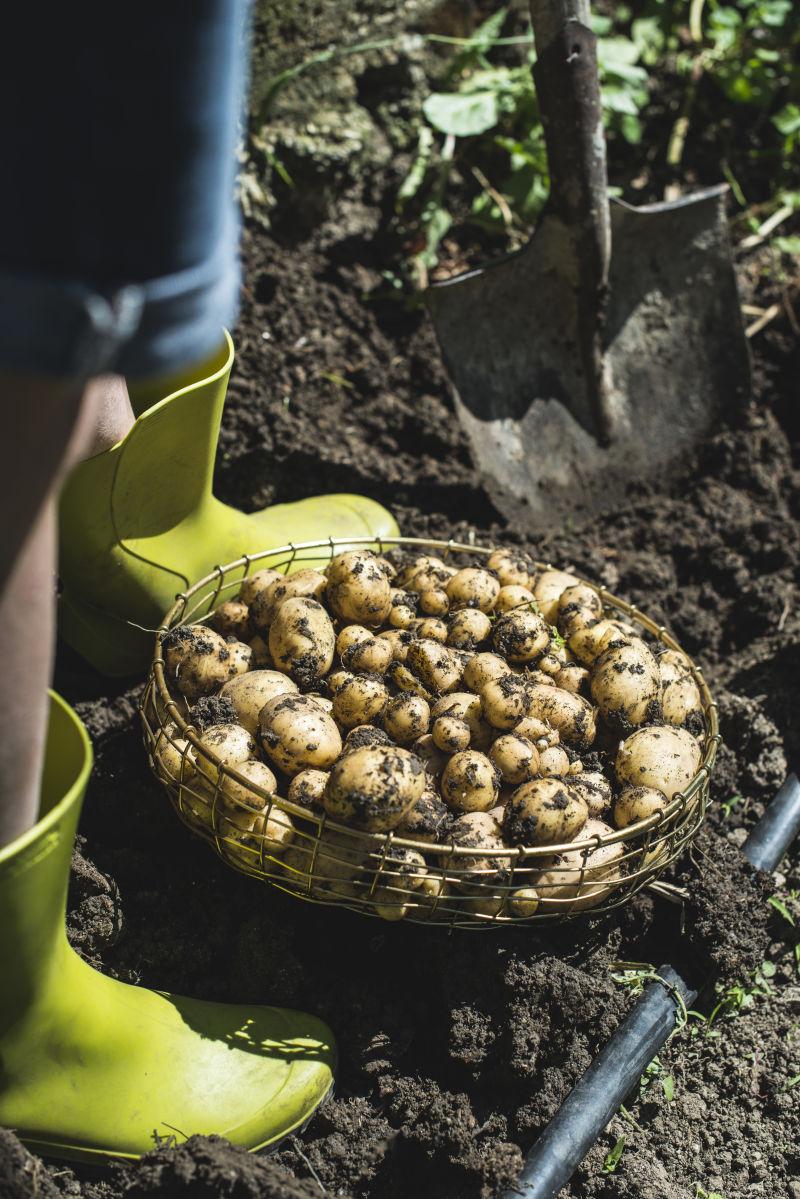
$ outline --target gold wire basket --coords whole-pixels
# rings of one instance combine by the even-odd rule
[[[469,928],[488,928],[533,921],[566,919],[588,909],[598,913],[619,906],[656,878],[690,845],[704,819],[710,778],[720,740],[716,707],[702,674],[669,633],[628,603],[595,586],[607,614],[620,614],[666,648],[685,653],[701,693],[705,725],[701,766],[689,785],[661,811],[624,829],[563,844],[486,850],[404,838],[394,833],[366,833],[330,819],[323,810],[304,808],[278,795],[270,795],[227,765],[201,742],[198,732],[187,720],[188,707],[182,697],[172,695],[165,679],[162,639],[173,627],[202,621],[221,602],[234,596],[250,571],[267,567],[288,573],[296,567],[322,567],[345,548],[364,547],[380,553],[395,547],[476,563],[496,548],[429,539],[368,537],[290,544],[220,566],[180,595],[157,631],[155,653],[140,707],[150,768],[165,788],[180,818],[231,866],[301,899],[345,907],[363,914]],[[294,829],[288,850],[269,834],[271,817],[286,826],[288,814]],[[513,892],[530,887],[538,892],[538,906],[510,903]],[[231,800],[230,787],[244,788],[248,802]],[[536,562],[537,569],[552,569],[549,564]]]

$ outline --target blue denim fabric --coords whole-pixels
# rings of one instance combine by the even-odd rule
[[[140,0],[136,4],[84,3],[39,5],[21,0],[4,14],[4,63],[0,78],[0,150],[4,178],[0,190],[0,369],[80,377],[112,369],[133,376],[153,375],[200,359],[219,343],[221,326],[232,321],[238,290],[238,217],[234,207],[235,151],[244,87],[249,0]]]

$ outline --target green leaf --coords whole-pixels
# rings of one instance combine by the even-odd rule
[[[615,1172],[624,1152],[625,1146],[625,1138],[622,1137],[618,1139],[613,1147],[606,1156],[604,1160],[602,1169],[604,1174],[610,1174]]]
[[[497,123],[499,115],[496,92],[484,91],[464,95],[459,93],[433,93],[424,101],[423,110],[426,118],[433,127],[443,133],[461,137],[474,136],[493,128]]]
[[[771,978],[775,976],[777,970],[776,963],[769,961],[764,961],[760,968],[761,975],[765,978]]]
[[[774,237],[770,243],[778,252],[788,254],[792,256],[800,255],[800,235]],[[777,904],[773,900],[769,901],[777,908]],[[794,920],[787,916],[794,925]],[[782,909],[778,908],[779,912]]]
[[[784,902],[777,895],[769,898],[768,902],[790,925],[795,926],[795,921],[794,917]],[[800,251],[800,237],[785,239],[774,239],[773,244],[779,240],[792,240],[796,242],[798,250]]]
[[[667,1102],[672,1102],[674,1098],[675,1088],[674,1078],[670,1075],[668,1075],[661,1078],[661,1085]]]
[[[788,103],[777,113],[772,118],[772,123],[782,135],[788,136],[800,130],[800,107],[792,103]]]

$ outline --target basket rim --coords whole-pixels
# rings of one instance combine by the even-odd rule
[[[375,548],[379,554],[392,547],[426,547],[447,553],[490,555],[496,549],[509,547],[397,535],[392,537],[376,536],[329,538],[287,544],[243,556],[223,565],[218,565],[176,597],[157,629],[151,669],[159,699],[175,725],[178,735],[215,766],[219,778],[229,778],[264,801],[257,810],[260,814],[268,804],[317,826],[317,838],[327,829],[382,848],[384,856],[392,846],[431,855],[466,857],[486,857],[486,851],[445,842],[428,842],[397,836],[394,830],[373,833],[331,820],[327,814],[298,805],[278,794],[270,794],[237,771],[203,743],[194,726],[186,722],[167,687],[161,643],[166,634],[183,622],[191,598],[216,581],[217,586],[212,596],[202,595],[212,611],[225,583],[226,577],[244,568],[232,581],[239,585],[247,578],[254,563],[287,555],[286,574],[300,551],[323,549],[332,553],[356,546]],[[719,732],[717,707],[700,668],[664,625],[659,625],[638,608],[571,570],[570,573],[598,593],[604,606],[614,608],[641,625],[664,646],[683,655],[700,690],[707,730],[701,765],[684,790],[676,793],[667,805],[649,817],[608,833],[551,845],[492,848],[491,858],[522,860],[545,858],[638,840],[685,811],[711,776],[721,738]],[[533,558],[535,567],[546,570],[564,570],[554,564]],[[175,744],[160,722],[157,735]]]

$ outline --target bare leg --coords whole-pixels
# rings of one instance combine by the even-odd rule
[[[0,797],[0,846],[14,839],[36,822],[39,804],[39,785],[47,716],[46,690],[50,683],[55,632],[56,512],[58,489],[72,464],[112,446],[134,423],[124,379],[104,375],[81,388],[52,381],[0,376],[0,404],[4,413],[5,433],[0,450],[0,509],[6,516],[0,528]]]

